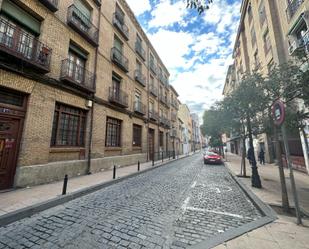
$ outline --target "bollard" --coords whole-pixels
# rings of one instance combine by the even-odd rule
[[[116,177],[116,165],[114,165],[113,172],[113,179],[117,178]]]
[[[138,171],[140,171],[140,161],[138,161]]]
[[[62,195],[66,195],[67,187],[68,179],[68,175],[66,174],[64,178],[63,186]]]
[[[153,154],[152,162],[152,166],[154,166],[154,156]]]
[[[162,163],[164,161],[163,156],[163,150],[161,155],[162,159]]]

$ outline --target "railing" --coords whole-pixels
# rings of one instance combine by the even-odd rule
[[[145,115],[146,113],[146,106],[140,101],[134,101],[134,112],[136,112],[140,114]]]
[[[39,1],[53,12],[56,12],[58,9],[58,1],[60,0],[39,0]]]
[[[41,42],[36,38],[24,31],[19,27],[11,24],[4,19],[0,17],[0,50],[6,53],[24,61],[27,62],[38,69],[44,72],[49,72],[50,62],[52,51],[49,47]]]
[[[60,79],[63,80],[67,81],[74,84],[74,86],[76,86],[80,88],[88,90],[91,92],[95,92],[96,89],[95,84],[95,75],[92,73],[86,70],[85,68],[78,65],[74,62],[68,59],[66,59],[62,61],[61,72]]]
[[[173,106],[178,110],[179,109],[179,105],[177,99],[173,99],[171,102],[172,107]]]
[[[163,116],[161,116],[159,120],[160,124],[164,125],[162,126],[170,127],[171,125],[170,124],[170,120]]]
[[[135,80],[137,81],[144,86],[146,86],[146,77],[142,74],[141,70],[137,69],[136,71],[135,69]]]
[[[127,26],[125,25],[124,20],[124,16],[122,14],[115,12],[113,15],[113,23],[114,25],[120,32],[124,37],[127,41],[129,38],[129,30]]]
[[[151,70],[154,74],[157,74],[157,69],[155,64],[154,61],[150,60],[149,65],[149,66]]]
[[[176,129],[172,129],[170,132],[170,136],[175,138],[176,136],[177,138],[177,130]]]
[[[287,10],[286,8],[287,19],[290,20],[292,18],[299,8],[304,1],[305,0],[292,0],[288,5]]]
[[[304,46],[305,46],[309,44],[309,31],[308,29],[304,35],[303,35],[301,39],[295,40],[289,47],[289,54],[291,55],[297,50],[301,48],[304,48]],[[305,48],[306,51],[307,53],[307,48]]]
[[[145,62],[146,56],[145,50],[142,48],[142,44],[140,42],[136,42],[135,44],[135,48],[136,52],[140,55],[143,60],[144,60]]]
[[[149,88],[150,93],[154,95],[154,96],[158,96],[158,88],[154,87],[156,86],[150,85]]]
[[[96,46],[98,45],[98,30],[84,14],[73,4],[68,8],[67,21],[69,25],[89,42],[93,45]]]
[[[111,60],[115,63],[126,72],[130,71],[129,70],[128,65],[128,60],[122,53],[122,52],[115,47],[114,46],[111,50]]]
[[[158,121],[159,117],[157,112],[153,110],[149,110],[149,119],[156,121]]]
[[[109,89],[109,101],[115,104],[119,105],[123,107],[128,107],[128,94],[123,91],[118,89],[119,88],[111,87]]]
[[[163,95],[160,95],[159,98],[160,101],[167,106],[171,105],[170,104],[168,99],[166,99],[168,98]]]

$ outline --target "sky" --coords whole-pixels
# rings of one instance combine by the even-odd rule
[[[187,104],[192,113],[197,113],[201,119],[205,109],[209,108],[214,102],[222,98],[222,92],[228,67],[232,62],[232,54],[239,21],[241,0],[215,0],[210,9],[205,11],[201,16],[195,10],[187,9],[184,0],[127,0],[128,3],[161,59],[169,71],[170,75],[170,83],[177,91],[181,102]]]

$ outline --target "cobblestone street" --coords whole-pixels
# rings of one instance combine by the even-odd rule
[[[128,179],[62,205],[45,211],[36,215],[0,228],[0,248],[80,248],[84,249],[89,248],[185,248],[210,238],[225,231],[239,227],[261,217],[260,213],[233,179],[224,166],[214,165],[204,165],[201,154],[196,154]]]

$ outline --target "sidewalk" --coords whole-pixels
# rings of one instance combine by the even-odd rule
[[[0,192],[0,216],[5,214],[11,212],[43,202],[54,198],[62,194],[63,181],[56,182],[42,185],[19,189],[15,189],[11,191],[5,192]],[[79,176],[80,177],[69,178],[67,189],[67,193],[70,193],[105,182],[111,181],[113,177],[113,168],[94,174]],[[137,172],[137,164],[133,165],[117,168],[116,173],[116,178],[119,178],[130,175]],[[140,164],[140,171],[152,168],[152,161]],[[163,161],[156,161],[154,166],[159,166],[178,159],[175,159],[168,160],[168,158]],[[184,157],[187,155],[179,155],[179,159]],[[188,155],[192,155],[192,152]]]
[[[296,225],[296,218],[292,216],[278,215],[278,219],[271,223],[220,245],[214,248],[217,249],[250,249],[254,248],[263,249],[302,249],[309,248],[309,219],[303,219],[303,225],[299,226]],[[265,203],[273,205],[281,205],[281,191],[278,167],[273,164],[265,164],[264,166],[258,165],[259,174],[261,179],[263,188],[261,189],[251,188],[251,178],[238,178],[256,195]],[[300,172],[294,171],[294,175],[297,187],[301,208],[309,214],[309,175]],[[240,174],[241,157],[228,152],[226,166],[236,175]],[[293,197],[291,192],[291,188],[288,169],[285,169],[286,182],[289,198],[290,206],[294,206]],[[251,169],[247,160],[246,164],[247,168],[247,175],[251,177]]]

